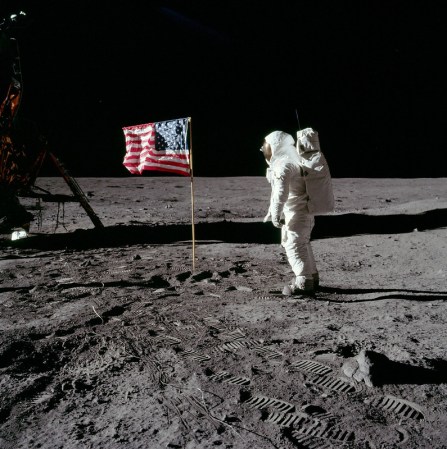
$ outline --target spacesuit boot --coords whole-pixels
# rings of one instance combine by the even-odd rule
[[[307,278],[304,276],[297,276],[295,280],[291,282],[293,283],[285,286],[282,292],[283,296],[314,296],[315,292],[315,283],[314,278]]]

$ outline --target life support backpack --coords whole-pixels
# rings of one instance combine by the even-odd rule
[[[334,209],[334,197],[330,172],[326,159],[321,151],[319,140],[318,133],[311,128],[306,128],[297,132],[297,140],[296,147],[299,157],[299,163],[305,180],[307,193],[309,197],[308,206],[309,212],[314,215],[320,215],[332,212]]]

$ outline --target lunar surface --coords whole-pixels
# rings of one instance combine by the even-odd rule
[[[283,297],[279,292],[294,277],[279,243],[279,230],[264,222],[271,188],[264,177],[203,178],[145,177],[76,179],[104,228],[96,226],[79,202],[56,203],[21,197],[21,201],[34,216],[28,237],[13,241],[10,234],[0,236],[0,445],[2,449],[58,448],[297,449],[346,448],[350,449],[447,448],[447,195],[447,179],[333,179],[336,211],[317,217],[312,240],[322,287],[313,298]],[[53,194],[72,194],[62,178],[38,178],[35,185]]]

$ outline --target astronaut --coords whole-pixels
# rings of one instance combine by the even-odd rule
[[[307,193],[303,170],[299,163],[299,156],[292,136],[282,131],[274,131],[265,137],[264,143],[261,149],[268,165],[267,178],[271,185],[271,194],[269,210],[263,222],[271,220],[274,226],[281,229],[281,244],[285,250],[288,261],[296,277],[292,284],[285,286],[282,292],[285,296],[296,295],[312,296],[318,287],[319,277],[310,240],[311,234],[314,224],[314,216],[309,211],[308,205],[309,197]]]

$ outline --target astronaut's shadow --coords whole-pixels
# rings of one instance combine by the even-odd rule
[[[368,302],[389,299],[402,299],[416,301],[422,301],[447,300],[447,291],[429,291],[405,289],[376,289],[344,288],[325,286],[319,286],[319,292],[323,294],[348,295],[356,295],[360,297],[353,299],[340,300],[335,298],[331,298],[325,297],[320,299],[327,301],[337,303],[351,303]],[[361,295],[367,295],[367,298],[362,298]]]

